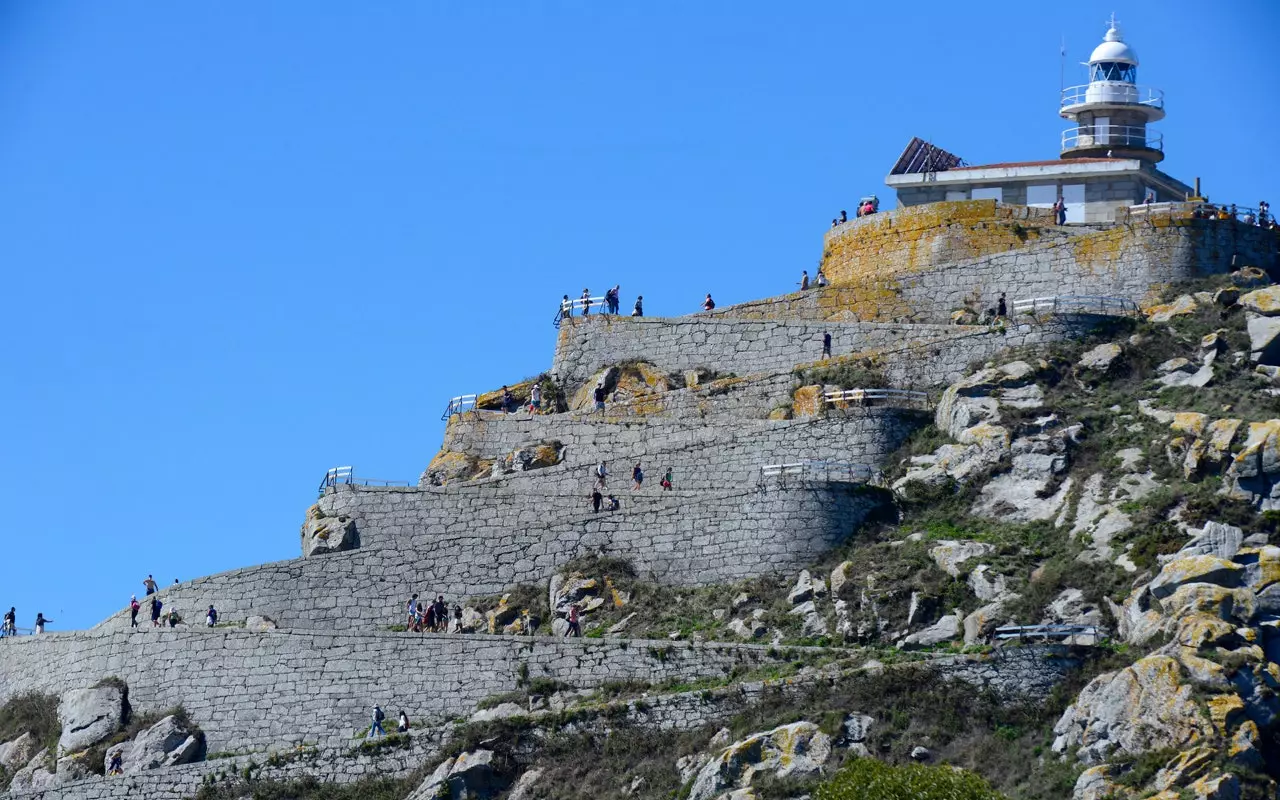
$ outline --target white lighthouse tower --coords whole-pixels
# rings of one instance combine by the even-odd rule
[[[1138,57],[1134,49],[1123,40],[1119,25],[1113,15],[1103,41],[1092,53],[1087,64],[1090,83],[1063,89],[1059,114],[1076,124],[1063,132],[1060,158],[1065,159],[1092,158],[1118,158],[1135,159],[1153,165],[1163,159],[1162,135],[1148,129],[1148,123],[1159,121],[1165,116],[1163,91],[1137,84]]]

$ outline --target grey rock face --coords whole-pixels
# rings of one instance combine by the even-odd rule
[[[124,691],[117,686],[110,685],[94,688],[72,690],[63,694],[59,702],[58,715],[63,730],[58,743],[58,751],[60,755],[81,751],[105,739],[119,730],[123,724],[124,706]]]
[[[313,506],[308,513],[301,532],[301,544],[304,557],[308,557],[353,549],[358,543],[355,521],[347,516],[319,516],[319,506]]]
[[[179,722],[175,716],[170,715],[162,719],[130,741],[121,743],[108,748],[104,758],[104,768],[108,768],[115,753],[121,753],[123,770],[127,775],[173,765],[190,763],[199,760],[202,754],[203,744],[201,737],[189,726]]]
[[[10,772],[15,772],[29,762],[33,756],[37,743],[31,733],[25,733],[20,737],[7,743],[0,744],[0,766]]]
[[[941,618],[938,622],[926,629],[905,637],[899,644],[900,649],[912,649],[932,646],[947,641],[956,639],[961,634],[962,617],[958,614],[951,614]]]
[[[939,567],[953,577],[959,577],[962,573],[961,565],[973,558],[979,557],[992,551],[993,547],[989,544],[973,541],[943,540],[929,550],[929,555]]]
[[[1106,372],[1121,354],[1122,350],[1121,345],[1114,343],[1106,343],[1097,346],[1084,353],[1077,365],[1080,369]]]
[[[36,791],[56,786],[58,780],[55,772],[48,769],[48,763],[49,754],[47,749],[43,749],[34,756],[28,764],[16,772],[10,784],[9,790],[11,795],[26,792]]]
[[[725,792],[749,786],[754,775],[768,772],[780,778],[791,776],[801,777],[820,773],[831,752],[831,739],[810,722],[801,721],[756,734],[730,745],[700,769],[688,795],[689,800],[709,800]]]

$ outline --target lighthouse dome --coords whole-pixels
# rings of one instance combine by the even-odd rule
[[[1123,41],[1119,27],[1113,24],[1107,32],[1102,43],[1094,49],[1089,59],[1089,64],[1106,63],[1117,63],[1138,66],[1139,62],[1136,51]]]

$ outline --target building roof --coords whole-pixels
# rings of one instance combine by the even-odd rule
[[[1095,64],[1100,62],[1125,63],[1137,66],[1139,63],[1136,51],[1123,41],[1118,24],[1113,20],[1110,28],[1105,35],[1104,40],[1092,53],[1089,59],[1089,64]]]
[[[977,165],[967,165],[959,167],[954,167],[948,171],[976,170],[1008,168],[1052,166],[1086,163],[1103,163],[1127,161],[1131,159],[1101,158],[1076,158],[1074,159],[1055,159],[1020,162],[1006,162]]]

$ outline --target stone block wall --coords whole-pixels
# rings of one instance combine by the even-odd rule
[[[606,418],[561,415],[533,416],[518,414],[499,418],[467,415],[452,420],[446,432],[443,449],[487,459],[499,458],[526,444],[547,438],[561,442],[565,447],[562,465],[508,476],[502,480],[522,479],[553,494],[568,491],[590,491],[591,469],[601,460],[608,461],[620,485],[629,483],[630,466],[638,461],[644,465],[648,479],[657,482],[659,469],[672,466],[681,488],[715,489],[752,485],[759,465],[806,458],[846,461],[878,466],[925,422],[917,412],[892,408],[868,408],[833,411],[826,417],[785,420],[714,418],[610,420]],[[574,483],[564,486],[555,477],[573,466]]]
[[[561,328],[553,371],[563,384],[576,388],[606,366],[641,358],[665,370],[687,369],[712,363],[741,374],[762,373],[787,374],[798,366],[815,366],[814,341],[820,354],[822,333],[831,332],[835,357],[875,356],[890,386],[923,389],[945,386],[963,376],[969,364],[994,358],[1009,348],[1036,345],[1078,335],[1101,322],[1101,318],[1084,315],[1051,318],[1038,321],[1021,318],[1000,332],[985,327],[931,324],[909,325],[704,317],[699,315],[681,318],[629,320],[620,323],[593,319]],[[945,294],[946,285],[935,290]],[[783,347],[784,342],[800,343]],[[946,299],[935,305],[946,306]]]
[[[653,682],[723,677],[737,666],[752,667],[781,660],[764,646],[468,635],[387,633],[365,630],[316,633],[277,631],[262,633],[219,629],[139,631],[131,634],[98,630],[0,641],[0,657],[6,667],[0,677],[0,703],[28,691],[55,694],[92,685],[105,677],[121,677],[129,686],[129,700],[137,714],[182,705],[206,733],[209,751],[262,749],[306,742],[327,749],[344,749],[358,743],[353,737],[369,726],[373,704],[380,704],[391,720],[403,709],[417,723],[432,723],[470,714],[483,698],[515,690],[525,668],[530,677],[549,677],[580,688],[593,688],[610,681],[633,680]]]
[[[945,322],[957,308],[983,309],[994,306],[999,292],[1006,292],[1010,300],[1060,295],[1112,295],[1148,304],[1165,285],[1251,265],[1274,271],[1277,267],[1277,233],[1234,222],[1190,219],[1181,206],[1131,218],[1126,214],[1114,225],[1055,227],[1035,214],[1043,210],[995,205],[993,201],[969,201],[962,203],[943,203],[901,209],[832,230],[826,235],[824,265],[836,291],[808,302],[818,305],[828,318],[847,318],[847,312],[865,321]],[[970,212],[982,205],[993,213],[1026,212],[1025,217],[983,219]],[[1117,194],[1123,188],[1099,190]]]
[[[569,390],[576,390],[600,370],[630,360],[644,360],[667,372],[707,367],[740,375],[788,373],[795,365],[820,359],[823,333],[831,333],[833,354],[837,356],[877,348],[889,348],[968,335],[979,329],[940,325],[911,325],[782,319],[778,320],[725,318],[699,315],[675,318],[590,317],[577,319],[561,327],[551,373]]]
[[[630,559],[641,574],[672,584],[699,585],[803,568],[852,533],[861,519],[880,502],[879,494],[841,484],[662,493],[650,492],[636,497],[622,490],[622,511],[592,514],[584,492],[561,498],[559,508],[532,501],[536,495],[495,486],[469,487],[465,490],[373,489],[344,487],[321,502],[328,512],[353,516],[362,542],[355,550],[263,565],[214,575],[162,590],[159,598],[189,619],[198,620],[211,603],[228,623],[252,615],[268,615],[283,627],[307,630],[370,630],[402,623],[402,608],[411,593],[442,594],[451,602],[499,594],[518,582],[543,584],[558,567],[575,557],[596,552]],[[127,615],[123,611],[98,626],[110,629],[128,627]]]

